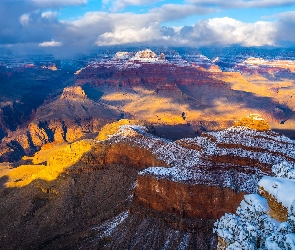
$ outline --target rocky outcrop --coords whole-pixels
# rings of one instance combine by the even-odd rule
[[[72,86],[74,87],[70,87],[64,88],[63,92],[60,98],[62,99],[75,100],[81,101],[82,100],[86,99],[87,97],[84,91],[81,86]]]
[[[295,206],[295,184],[294,165],[289,164],[285,162],[282,164],[278,164],[273,167],[280,167],[280,172],[276,171],[272,171],[278,176],[276,177],[265,176],[260,180],[258,190],[260,195],[264,197],[268,201],[269,211],[270,216],[281,222],[287,221],[288,214],[293,213]],[[289,172],[289,174],[284,174]]]
[[[250,114],[249,116],[245,117],[243,117],[234,122],[234,126],[245,126],[256,130],[263,131],[270,130],[270,127],[266,121],[258,114]]]
[[[120,119],[120,120],[115,122],[106,124],[100,131],[96,139],[99,140],[104,140],[108,139],[108,137],[114,134],[118,131],[119,127],[125,125],[137,125],[148,126],[147,124],[142,121],[132,120],[124,119]]]
[[[270,131],[259,131],[244,127],[233,127],[224,131],[204,133],[202,137],[191,139],[185,139],[175,142],[170,142],[153,136],[143,127],[136,125],[122,126],[117,132],[94,148],[82,158],[83,165],[94,167],[98,164],[102,165],[117,164],[131,165],[139,169],[145,169],[139,173],[133,197],[133,211],[141,211],[138,207],[166,214],[164,217],[170,222],[171,213],[178,218],[203,219],[215,219],[220,217],[226,212],[234,212],[243,198],[244,194],[257,191],[257,184],[262,175],[271,173],[271,165],[283,160],[295,162],[293,151],[295,147],[294,142],[285,137]],[[182,228],[192,229],[194,226],[187,224],[181,220],[177,225]]]
[[[75,167],[71,168],[71,172],[75,169],[80,169],[81,165],[83,167],[82,171],[92,171],[92,169],[101,169],[109,165],[116,164],[120,164],[132,168],[139,170],[142,170],[150,166],[156,166],[163,165],[168,167],[168,165],[163,161],[154,156],[151,151],[128,143],[121,142],[117,143],[99,142],[93,146],[91,150],[84,155],[79,161]]]
[[[192,84],[221,83],[221,81],[212,79],[211,74],[208,72],[200,70],[194,67],[182,67],[167,63],[155,64],[140,62],[136,68],[133,67],[134,63],[123,65],[118,68],[115,64],[110,62],[110,64],[105,63],[94,65],[90,65],[81,71],[77,77],[77,81],[76,84],[91,83],[97,86],[99,84],[106,84],[118,86],[130,86],[146,84],[156,87],[158,83],[174,82],[177,84],[185,84],[183,85]]]
[[[283,204],[277,200],[274,196],[266,191],[265,191],[263,187],[259,187],[259,194],[266,199],[269,207],[269,214],[270,216],[278,221],[282,222],[287,221],[288,211],[287,207],[283,206]]]

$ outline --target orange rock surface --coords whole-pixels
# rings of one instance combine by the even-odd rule
[[[163,211],[176,214],[181,217],[212,219],[218,219],[227,212],[234,213],[242,200],[245,194],[244,192],[237,193],[230,188],[222,188],[217,186],[199,185],[192,185],[175,182],[165,179],[160,179],[150,176],[138,176],[133,202],[137,205],[154,209],[158,211]]]

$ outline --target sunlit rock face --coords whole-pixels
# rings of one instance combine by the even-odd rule
[[[57,143],[72,142],[86,135],[93,133],[93,137],[95,137],[103,125],[120,117],[120,112],[114,108],[110,108],[89,99],[81,86],[65,87],[60,97],[47,104],[42,105],[36,110],[34,118],[26,127],[21,127],[14,132],[3,138],[0,148],[0,162],[6,161],[15,162],[21,159],[25,155],[30,155],[38,150],[45,144],[53,142]]]
[[[185,137],[193,137],[195,133],[199,135],[201,130],[205,131],[220,130],[233,125],[234,121],[250,114],[258,114],[262,115],[271,128],[292,130],[294,122],[293,118],[294,102],[292,98],[293,88],[293,81],[277,76],[264,75],[260,71],[255,73],[247,72],[252,70],[250,64],[244,63],[242,67],[238,61],[233,63],[231,71],[236,72],[223,72],[216,61],[206,58],[207,64],[203,67],[201,62],[204,58],[191,64],[184,60],[174,60],[175,55],[157,55],[149,49],[135,53],[120,52],[113,58],[107,61],[91,63],[81,70],[76,80],[76,85],[90,86],[101,94],[97,100],[120,109],[125,113],[131,115],[134,119],[147,121],[156,124],[173,126],[180,125],[187,125]],[[276,71],[271,66],[268,71]],[[185,119],[180,115],[185,112]],[[287,78],[292,79],[292,73]],[[281,95],[276,95],[278,90]],[[164,133],[165,137],[170,133]]]
[[[250,115],[246,117],[242,117],[236,121],[234,122],[234,126],[238,127],[239,126],[244,126],[260,131],[265,131],[270,130],[270,126],[269,125],[260,115],[256,114],[250,114]]]
[[[70,87],[64,88],[63,92],[60,98],[63,99],[74,100],[81,101],[87,98],[87,97],[84,91],[81,86],[73,86],[75,87]]]

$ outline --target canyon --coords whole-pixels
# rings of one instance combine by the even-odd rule
[[[215,249],[221,239],[213,232],[214,222],[226,213],[235,213],[240,204],[248,194],[263,192],[258,182],[266,176],[273,176],[272,166],[284,162],[295,165],[294,118],[294,61],[246,57],[235,61],[219,58],[210,59],[200,54],[185,54],[181,56],[173,51],[154,51],[148,49],[137,52],[122,51],[98,60],[92,58],[83,65],[62,68],[59,64],[48,63],[39,67],[32,65],[14,69],[1,68],[0,78],[8,86],[0,94],[0,245],[12,249]],[[16,92],[9,85],[21,87]],[[273,211],[280,205],[273,201]],[[278,213],[278,219],[287,215]],[[24,84],[18,81],[22,77]]]

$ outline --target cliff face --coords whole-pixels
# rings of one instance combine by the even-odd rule
[[[157,211],[162,211],[174,214],[181,218],[218,219],[227,212],[234,213],[246,193],[242,192],[237,193],[230,188],[223,188],[216,186],[185,184],[171,181],[167,179],[158,179],[152,176],[140,176],[137,180],[133,201],[134,205],[151,208]]]
[[[150,166],[156,166],[163,165],[168,167],[168,165],[163,161],[154,156],[151,151],[134,145],[130,145],[129,143],[121,142],[113,144],[103,142],[99,142],[94,145],[91,150],[84,155],[83,156],[75,168],[79,169],[82,165],[85,171],[91,171],[92,167],[94,169],[98,168],[100,169],[106,166],[114,164],[120,164],[128,167],[137,169],[138,170],[142,170]]]
[[[167,63],[153,64],[140,62],[134,66],[133,62],[129,67],[127,66],[122,66],[122,69],[114,63],[110,62],[109,65],[108,63],[89,66],[80,72],[77,76],[77,80],[76,84],[92,83],[97,86],[100,84],[106,84],[118,86],[129,86],[147,84],[155,87],[157,83],[165,83],[171,81],[171,80],[178,84],[192,84],[196,85],[209,83],[213,84],[217,83],[222,84],[221,81],[212,79],[210,72],[202,71],[194,67],[185,66],[183,67]]]

